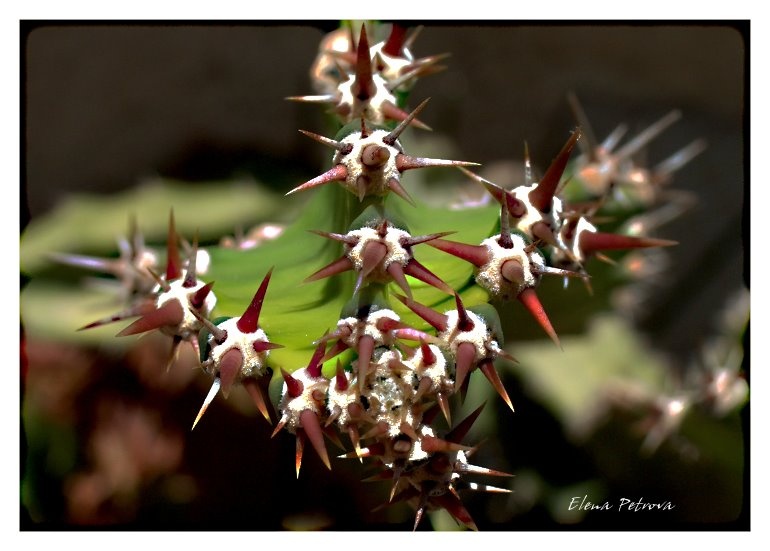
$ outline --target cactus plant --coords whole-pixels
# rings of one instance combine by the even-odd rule
[[[601,303],[608,295],[609,265],[630,260],[609,251],[677,249],[676,241],[651,235],[669,204],[665,193],[673,174],[704,149],[697,140],[649,171],[631,157],[680,116],[675,111],[623,144],[618,131],[598,145],[576,98],[570,99],[578,121],[562,131],[563,143],[542,171],[534,168],[526,146],[519,185],[500,184],[481,174],[480,162],[440,159],[416,150],[421,142],[407,137],[427,130],[432,102],[413,103],[421,82],[440,70],[444,55],[415,58],[411,50],[419,42],[401,24],[347,23],[323,37],[310,73],[313,95],[292,94],[288,100],[328,105],[331,131],[300,129],[302,133],[335,152],[320,174],[282,189],[286,197],[269,199],[292,216],[284,217],[285,229],[254,247],[204,246],[206,269],[201,269],[198,233],[190,244],[174,222],[184,207],[171,204],[163,264],[148,254],[134,222],[119,262],[54,250],[49,260],[115,274],[120,280],[121,310],[83,325],[84,332],[138,317],[116,334],[121,337],[158,330],[172,339],[162,362],[170,370],[187,342],[211,385],[188,424],[196,430],[186,438],[196,439],[215,405],[243,390],[269,426],[270,443],[289,433],[294,441],[294,475],[299,480],[314,460],[332,471],[347,458],[364,462],[373,480],[388,481],[383,506],[410,505],[414,530],[422,527],[427,512],[439,528],[444,513],[459,526],[477,529],[477,520],[464,502],[461,490],[510,493],[512,488],[477,482],[476,476],[509,477],[501,465],[470,463],[484,447],[474,426],[484,408],[477,396],[499,400],[505,406],[500,415],[521,416],[506,384],[506,372],[517,369],[519,339],[529,323],[548,337],[555,352],[567,348],[559,332],[559,308],[551,308],[566,291],[547,282],[559,280]],[[649,409],[641,453],[654,453],[665,440],[674,439],[684,411],[697,404],[725,404],[714,409],[735,415],[745,401],[746,388],[734,367],[694,381],[686,399],[661,393],[636,398],[642,409]],[[433,171],[479,197],[474,204],[430,198],[431,184],[417,175]],[[331,456],[327,441],[343,448],[338,458]],[[676,215],[688,206],[675,201]],[[306,458],[308,441],[316,457]],[[516,317],[518,308],[531,317]],[[490,384],[481,386],[477,372]]]

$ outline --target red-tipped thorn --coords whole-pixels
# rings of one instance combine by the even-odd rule
[[[319,341],[310,360],[306,369],[308,374],[312,377],[317,378],[321,376],[322,360],[326,350],[326,340],[322,338]]]
[[[406,128],[424,108],[430,99],[429,97],[422,102],[409,114],[401,120],[400,124],[386,136],[382,138],[382,141],[391,146],[397,141],[401,134]]]
[[[437,359],[435,354],[428,344],[424,339],[420,339],[420,344],[422,360],[424,366],[429,366],[434,365]]]
[[[571,135],[538,184],[533,190],[529,192],[528,196],[533,206],[541,212],[547,213],[551,211],[552,204],[555,193],[565,169],[571,153],[574,147],[581,135],[581,131],[578,127]]]
[[[284,345],[279,344],[266,341],[255,341],[252,343],[252,347],[255,352],[260,353],[270,350],[284,348]]]
[[[387,183],[388,188],[410,204],[412,207],[416,206],[414,201],[406,190],[400,183],[399,180],[394,177],[388,180]]]
[[[338,340],[325,354],[321,361],[324,362],[336,356],[350,347],[347,344],[340,340]]]
[[[353,150],[353,145],[349,143],[345,143],[339,142],[315,133],[304,130],[299,130],[299,132],[315,140],[324,145],[326,145],[335,149],[344,155],[349,153]]]
[[[458,330],[465,332],[472,331],[475,326],[473,321],[468,314],[463,304],[459,294],[455,293],[456,309],[458,313]]]
[[[670,246],[677,245],[679,242],[668,240],[620,235],[602,232],[593,232],[585,231],[579,234],[579,246],[584,255],[588,255],[599,251],[614,250],[624,250],[642,248]]]
[[[405,277],[404,270],[401,264],[397,262],[393,262],[385,269],[394,281],[409,299],[413,298],[412,295],[411,289]]]
[[[357,349],[358,355],[358,371],[357,375],[359,390],[363,394],[367,376],[369,372],[369,366],[375,346],[374,338],[369,335],[364,335],[359,338]]]
[[[335,382],[335,386],[336,390],[341,392],[346,390],[349,386],[349,382],[340,361],[338,359],[336,365]]]
[[[454,518],[459,522],[474,531],[479,531],[470,514],[462,504],[458,497],[451,493],[446,493],[439,496],[433,497],[433,501],[445,509]]]
[[[155,310],[155,305],[151,302],[144,302],[140,304],[113,315],[90,323],[76,330],[80,331],[93,328],[119,321],[132,317],[147,314]]]
[[[517,296],[518,300],[522,303],[538,322],[555,344],[561,349],[561,345],[558,336],[552,326],[549,319],[542,306],[533,288],[526,288]]]
[[[480,267],[489,262],[490,256],[488,249],[484,246],[478,245],[471,245],[443,239],[437,239],[427,242],[428,245],[453,255],[461,259],[471,263],[477,267]]]
[[[307,409],[300,413],[300,419],[301,425],[316,452],[323,462],[327,469],[331,469],[330,463],[323,436],[323,431],[317,414],[311,410]]]
[[[474,367],[476,352],[475,346],[469,342],[463,342],[458,345],[456,353],[456,358],[455,391],[459,390]]]
[[[439,407],[443,415],[447,422],[447,424],[451,426],[451,410],[449,404],[448,397],[442,392],[437,392],[436,396]]]
[[[238,348],[232,348],[223,355],[220,361],[219,372],[219,376],[221,383],[221,390],[224,397],[227,398],[232,387],[235,382],[243,364],[243,356],[241,352]]]
[[[513,412],[514,408],[510,399],[503,385],[495,368],[492,360],[484,359],[479,364],[479,369],[486,377],[511,410]]]
[[[428,307],[421,304],[415,301],[394,293],[395,297],[416,314],[440,332],[442,332],[446,330],[448,326],[448,319],[446,315],[437,312]]]
[[[464,446],[454,442],[452,442],[435,437],[425,435],[421,439],[421,446],[423,450],[428,453],[440,452],[463,451],[470,449],[468,446]]]
[[[282,368],[281,367],[281,372],[287,387],[287,392],[290,398],[296,398],[301,395],[304,389],[304,386],[302,382],[294,377]]]
[[[390,33],[386,42],[382,48],[382,52],[393,57],[401,57],[402,55],[403,48],[406,35],[406,28],[396,23],[393,22]]]
[[[335,275],[347,271],[352,270],[354,266],[353,262],[345,254],[339,258],[306,278],[303,282],[307,283]]]
[[[178,300],[170,300],[162,306],[153,311],[146,314],[118,333],[117,336],[127,336],[141,333],[167,326],[172,327],[178,326],[182,322],[184,315],[182,306]]]
[[[446,440],[453,442],[459,443],[467,434],[481,413],[487,402],[484,402],[448,433],[445,437]]]
[[[256,379],[252,378],[247,378],[242,381],[242,383],[251,397],[258,410],[263,416],[268,423],[272,423],[271,417],[268,408],[267,404],[269,400],[264,390]]]
[[[454,294],[454,290],[447,284],[413,257],[412,257],[404,268],[405,273],[448,294]]]
[[[408,113],[404,111],[386,99],[381,105],[380,108],[385,118],[398,121],[402,123],[408,121],[413,126],[424,130],[431,131],[432,128],[416,118],[410,118]],[[395,88],[388,88],[391,90]]]
[[[194,287],[197,283],[197,273],[196,275],[198,244],[198,233],[196,229],[196,233],[193,242],[190,258],[188,262],[184,280],[182,286],[186,288]]]
[[[412,157],[402,153],[399,153],[396,157],[396,166],[400,173],[407,170],[431,167],[470,166],[479,166],[479,163],[462,161],[436,159],[416,157]]]
[[[374,96],[376,91],[372,74],[372,64],[368,40],[365,25],[361,26],[360,36],[357,47],[357,52],[355,78],[352,88],[352,92],[358,100],[365,101]]]
[[[259,318],[269,282],[274,268],[270,268],[255,294],[251,302],[242,315],[236,323],[237,328],[244,333],[253,333],[257,331],[259,327]]]
[[[172,281],[180,277],[182,273],[181,261],[178,248],[178,237],[175,228],[173,209],[170,213],[168,234],[167,241],[167,255],[166,276],[165,278],[166,282]]]
[[[372,271],[380,265],[382,261],[388,253],[388,249],[386,245],[379,241],[372,241],[363,246],[362,257],[362,263],[361,274],[364,279],[370,275]]]
[[[202,287],[193,293],[189,300],[192,307],[197,310],[200,310],[203,306],[207,297],[211,291],[214,284],[214,281],[206,284]]]
[[[298,186],[286,193],[287,196],[294,193],[329,183],[335,181],[346,181],[348,174],[347,168],[342,164],[338,164],[333,167],[324,173]]]

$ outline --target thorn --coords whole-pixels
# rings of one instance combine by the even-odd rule
[[[433,501],[448,511],[453,518],[467,527],[475,531],[479,531],[471,516],[467,510],[462,504],[460,500],[453,493],[445,493],[445,494],[433,497]]]
[[[184,280],[182,284],[183,287],[188,288],[194,287],[197,283],[196,271],[198,247],[198,229],[195,234],[190,258],[188,262]]]
[[[470,245],[453,241],[441,239],[437,239],[427,242],[428,245],[453,255],[472,264],[478,268],[488,263],[490,259],[490,253],[486,247],[479,245]]]
[[[393,57],[403,57],[402,53],[406,34],[406,28],[396,23],[393,22],[390,33],[386,42],[382,48],[382,52]]]
[[[306,370],[309,376],[315,378],[321,377],[322,373],[322,359],[325,354],[325,351],[327,340],[322,337],[318,342],[313,354],[306,368]]]
[[[380,106],[383,116],[388,119],[403,122],[409,119],[409,114],[398,107],[388,100],[384,100]],[[431,131],[432,128],[419,120],[415,118],[410,120],[411,125],[424,130]]]
[[[509,249],[513,249],[513,243],[511,235],[510,224],[507,208],[505,203],[501,205],[500,222],[500,233],[497,242],[502,248]]]
[[[214,284],[214,282],[210,282],[199,289],[192,294],[189,299],[190,304],[192,307],[191,311],[200,310],[204,305],[207,297],[211,291]]]
[[[168,358],[166,362],[165,369],[165,373],[169,372],[171,367],[175,362],[178,356],[179,350],[180,345],[182,341],[181,337],[175,334],[172,338],[171,348],[170,349]]]
[[[370,51],[365,24],[362,24],[357,49],[357,53],[355,75],[355,79],[351,90],[357,100],[366,101],[375,95],[376,91],[372,74],[372,64],[370,55]]]
[[[404,270],[400,263],[396,262],[392,262],[387,268],[386,270],[393,279],[394,281],[409,299],[413,298],[411,290],[405,277]]]
[[[432,386],[432,382],[430,377],[422,377],[419,383],[416,391],[412,399],[414,403],[418,402],[423,395],[430,390]]]
[[[306,436],[303,430],[298,430],[296,433],[296,441],[295,464],[296,476],[298,480],[301,466],[304,447]]]
[[[517,297],[520,301],[535,318],[555,344],[562,349],[558,336],[552,326],[533,288],[525,288]]]
[[[191,430],[193,430],[206,411],[209,405],[219,390],[220,386],[220,381],[219,377],[216,377],[213,382],[213,383],[195,420],[192,426]]]
[[[421,354],[423,366],[433,366],[436,362],[437,358],[430,346],[425,340],[421,338],[420,343]]]
[[[443,452],[462,451],[470,449],[470,447],[462,445],[435,437],[424,435],[421,439],[421,449],[427,453]]]
[[[664,131],[668,127],[681,118],[681,112],[678,110],[673,110],[641,132],[614,154],[619,161],[630,157],[639,151],[643,147]]]
[[[258,410],[268,423],[272,423],[270,414],[267,405],[269,400],[266,395],[264,390],[256,379],[250,377],[243,380],[242,383],[251,397]]]
[[[468,314],[463,304],[459,294],[455,293],[456,309],[458,313],[458,330],[465,332],[472,331],[475,325],[473,321]]]
[[[296,192],[301,191],[329,183],[333,181],[345,181],[348,176],[347,168],[342,164],[338,164],[333,167],[324,173],[298,186],[286,193],[287,196]]]
[[[576,122],[583,131],[585,138],[580,144],[582,152],[587,155],[590,162],[594,163],[598,161],[596,153],[598,143],[594,135],[588,119],[577,97],[574,92],[569,91],[567,95],[567,99]]]
[[[403,186],[402,186],[397,178],[393,177],[388,180],[387,183],[388,188],[397,195],[406,201],[412,206],[415,207],[416,205],[414,201]]]
[[[447,316],[439,313],[430,308],[398,294],[394,293],[395,297],[416,314],[440,332],[446,331],[448,325]]]
[[[372,241],[364,245],[362,252],[362,260],[361,277],[365,279],[379,266],[387,255],[388,251],[388,247],[383,243],[379,241]]]
[[[331,94],[326,94],[322,95],[314,95],[294,96],[290,96],[283,98],[289,101],[303,102],[312,103],[336,103],[337,99],[335,95]]]
[[[331,470],[330,462],[323,437],[323,433],[319,419],[316,413],[309,409],[305,409],[300,414],[300,422],[303,429],[314,448],[316,452],[323,462],[327,469]]]
[[[529,192],[528,196],[533,206],[541,212],[547,213],[551,211],[554,194],[565,168],[574,147],[581,135],[581,131],[578,127],[571,135],[557,156],[548,168],[545,174],[538,184],[533,190]]]
[[[479,362],[479,369],[486,377],[511,410],[514,413],[514,408],[508,395],[503,385],[495,368],[492,360],[486,359]]]
[[[150,275],[153,279],[159,286],[164,292],[168,292],[171,288],[169,284],[159,275],[150,267],[146,267],[146,269]]]
[[[533,237],[542,241],[549,245],[556,247],[559,247],[557,240],[549,226],[544,221],[538,221],[530,226],[530,231]]]
[[[361,203],[367,194],[370,181],[368,177],[364,175],[361,175],[357,177],[355,184],[357,191],[357,197]]]
[[[452,288],[432,272],[413,257],[412,257],[404,268],[405,273],[423,282],[432,286],[449,295],[453,295],[455,292]]]
[[[236,323],[237,328],[244,333],[255,333],[259,327],[259,318],[269,282],[272,274],[273,268],[271,267],[263,279],[251,302],[242,315]]]
[[[354,448],[355,455],[362,464],[363,462],[363,458],[362,451],[360,445],[360,439],[357,426],[351,422],[347,428],[349,437]]]
[[[358,381],[359,393],[363,393],[365,388],[366,378],[369,372],[369,364],[371,360],[375,345],[374,338],[370,335],[363,335],[359,338],[357,347],[358,359],[358,371],[357,375]]]
[[[336,371],[335,375],[336,387],[335,385],[336,390],[341,392],[347,390],[349,386],[349,382],[346,375],[341,363],[338,358],[336,365]]]
[[[178,300],[172,299],[167,302],[162,306],[144,315],[125,328],[116,335],[120,337],[137,334],[164,327],[176,327],[181,323],[184,317],[183,308]]]
[[[172,281],[180,277],[182,272],[181,263],[178,247],[178,239],[175,227],[173,208],[170,212],[168,236],[167,239],[167,261],[165,282]]]
[[[399,153],[396,157],[396,167],[400,173],[407,170],[432,167],[467,166],[480,166],[479,163],[461,161],[413,157],[407,155],[403,153]]]
[[[260,353],[270,350],[284,348],[284,345],[279,344],[266,341],[261,341],[257,340],[252,343],[252,347],[255,352]]]
[[[383,143],[392,146],[397,141],[401,134],[406,128],[424,108],[431,98],[428,98],[423,101],[399,123],[397,127],[384,137],[382,139]]]
[[[77,329],[77,331],[80,331],[97,327],[129,318],[150,313],[156,309],[152,302],[142,302],[142,303],[134,306],[111,316],[97,320]]]
[[[653,247],[673,246],[678,244],[678,242],[669,240],[640,237],[636,237],[600,232],[593,232],[585,231],[580,233],[579,238],[579,246],[584,255],[588,255],[597,251],[616,250],[622,250]]]
[[[451,426],[451,412],[447,396],[442,392],[438,392],[436,395],[437,401],[443,415],[447,422],[447,424]]]
[[[351,246],[355,246],[358,242],[359,238],[354,236],[350,236],[343,234],[332,233],[319,230],[307,230],[310,232],[329,239],[344,243]]]
[[[281,367],[281,372],[283,377],[286,384],[287,390],[288,395],[292,398],[297,398],[302,394],[304,390],[304,386],[302,382],[294,377],[282,368]]]
[[[354,266],[353,262],[345,254],[339,258],[306,278],[303,283],[307,283],[335,275],[347,271],[352,270]]]
[[[446,434],[445,439],[451,442],[459,443],[467,434],[472,426],[480,415],[486,404],[486,402],[484,402],[448,433]]]
[[[525,139],[524,146],[524,182],[527,187],[532,186],[534,179],[528,142]]]
[[[231,389],[237,378],[243,365],[243,356],[241,352],[238,348],[232,348],[224,353],[220,360],[219,371],[219,377],[223,396],[227,398]]]
[[[353,144],[340,142],[334,140],[315,133],[304,130],[299,130],[299,132],[322,144],[333,148],[338,151],[343,155],[349,154],[353,148]]]
[[[284,428],[284,427],[288,421],[288,416],[284,414],[282,418],[279,421],[271,435],[271,438],[275,437],[275,436],[280,430]]]
[[[386,421],[380,421],[375,424],[376,425],[360,438],[365,439],[376,437],[383,436],[388,433],[389,427]],[[370,445],[370,450],[372,447]]]
[[[476,350],[474,345],[469,342],[463,342],[458,345],[456,352],[456,358],[455,391],[457,392],[463,384],[473,368],[476,355]]]
[[[322,359],[322,363],[336,356],[350,347],[347,344],[340,340],[338,340],[326,353]]]

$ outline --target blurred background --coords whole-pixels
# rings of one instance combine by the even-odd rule
[[[84,273],[47,262],[44,249],[102,256],[115,253],[114,238],[127,232],[129,215],[114,217],[112,207],[135,209],[148,242],[163,245],[167,217],[152,218],[151,209],[167,213],[167,203],[140,208],[148,196],[177,204],[195,195],[220,210],[201,231],[203,243],[286,215],[274,198],[328,168],[328,150],[298,133],[299,128],[330,136],[330,122],[320,106],[286,101],[285,97],[313,93],[307,73],[323,36],[335,23],[119,24],[23,24],[22,272],[22,529],[121,527],[152,529],[342,530],[411,529],[414,514],[403,505],[371,511],[387,499],[388,484],[359,482],[371,473],[359,464],[336,461],[331,475],[309,456],[298,481],[293,469],[294,439],[285,433],[270,439],[272,428],[236,395],[210,409],[205,422],[191,434],[188,427],[211,381],[196,370],[191,352],[161,378],[165,341],[148,336],[130,347],[106,339],[101,342],[54,321],[50,310],[64,289],[51,281],[77,283]],[[472,436],[485,440],[475,463],[515,474],[505,495],[471,494],[464,501],[481,530],[748,528],[748,405],[738,400],[725,410],[700,403],[677,416],[676,404],[706,375],[720,370],[749,376],[743,353],[748,344],[748,196],[745,136],[748,24],[527,24],[444,21],[426,23],[412,50],[417,57],[450,52],[445,71],[419,80],[410,103],[432,99],[420,118],[435,130],[405,135],[417,155],[479,161],[487,178],[504,185],[520,177],[525,140],[536,168],[543,171],[576,125],[566,97],[575,92],[600,140],[624,122],[632,135],[677,108],[683,117],[644,149],[644,157],[653,165],[697,138],[705,139],[709,148],[676,173],[672,187],[693,194],[698,202],[657,232],[681,244],[660,260],[644,257],[657,271],[656,278],[620,286],[610,274],[592,302],[580,285],[571,285],[568,298],[542,299],[565,343],[563,355],[534,331],[522,330],[510,349],[521,363],[502,374],[517,411],[513,416],[483,384],[471,385],[470,409],[487,398],[489,403]],[[596,503],[626,498],[676,504],[672,512],[623,515],[568,510],[572,496],[585,497]],[[196,221],[179,212],[179,229],[191,236]],[[452,523],[436,514],[432,527],[451,530]]]

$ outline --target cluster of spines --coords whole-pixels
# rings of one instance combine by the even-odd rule
[[[424,243],[474,264],[477,282],[495,300],[519,300],[558,345],[559,339],[535,292],[543,274],[588,279],[585,261],[604,250],[640,248],[669,245],[673,242],[599,232],[589,219],[596,212],[565,204],[560,197],[565,169],[582,131],[576,129],[540,180],[535,182],[527,152],[524,185],[508,191],[464,169],[477,163],[411,157],[405,153],[398,139],[408,125],[426,127],[416,118],[428,100],[409,113],[396,106],[394,90],[406,91],[416,77],[435,71],[440,56],[413,61],[403,29],[394,24],[390,39],[370,48],[364,25],[356,46],[351,33],[348,51],[322,52],[332,58],[338,84],[324,95],[290,99],[333,103],[343,123],[354,121],[335,140],[302,130],[308,136],[335,150],[332,169],[294,188],[290,193],[337,182],[360,199],[370,198],[380,215],[343,233],[315,232],[344,245],[344,255],[306,278],[308,283],[347,271],[356,271],[352,315],[343,315],[334,330],[320,337],[307,367],[291,372],[279,367],[283,382],[278,421],[273,434],[285,429],[297,435],[295,467],[298,475],[307,440],[327,467],[332,468],[324,438],[341,445],[332,425],[350,438],[354,450],[342,457],[375,458],[385,467],[378,479],[393,479],[389,502],[408,501],[417,509],[415,529],[426,509],[443,507],[460,523],[474,529],[476,525],[458,497],[458,490],[508,491],[463,480],[462,475],[510,476],[467,463],[474,449],[460,443],[482,408],[440,438],[431,425],[440,411],[451,426],[450,397],[457,392],[464,399],[473,370],[480,370],[512,411],[513,406],[494,365],[497,357],[515,361],[504,349],[496,310],[486,303],[467,308],[454,290],[414,258],[412,247]],[[267,273],[242,317],[210,320],[215,301],[211,285],[197,280],[197,238],[186,266],[180,261],[172,214],[169,227],[166,274],[163,278],[144,265],[139,272],[151,275],[156,285],[137,299],[128,310],[85,327],[92,327],[136,316],[141,316],[118,335],[129,335],[157,329],[173,337],[171,361],[180,342],[187,340],[198,350],[202,367],[214,380],[192,427],[198,422],[217,393],[227,396],[233,385],[244,385],[268,423],[271,419],[265,385],[270,350],[278,347],[260,327],[259,317],[273,270]],[[403,171],[431,166],[457,166],[487,189],[500,206],[499,233],[475,245],[444,239],[451,231],[415,237],[384,214],[383,201],[390,192],[415,205],[400,180]],[[415,300],[405,276],[409,275],[454,297],[456,308],[441,313]],[[404,294],[393,296],[435,330],[435,335],[405,324],[388,305],[386,287],[392,281]],[[323,362],[336,361],[335,373],[330,379],[323,375]],[[344,365],[339,356],[350,348],[356,354]],[[394,128],[380,127],[389,120],[398,122]],[[669,121],[646,133],[646,140]]]

